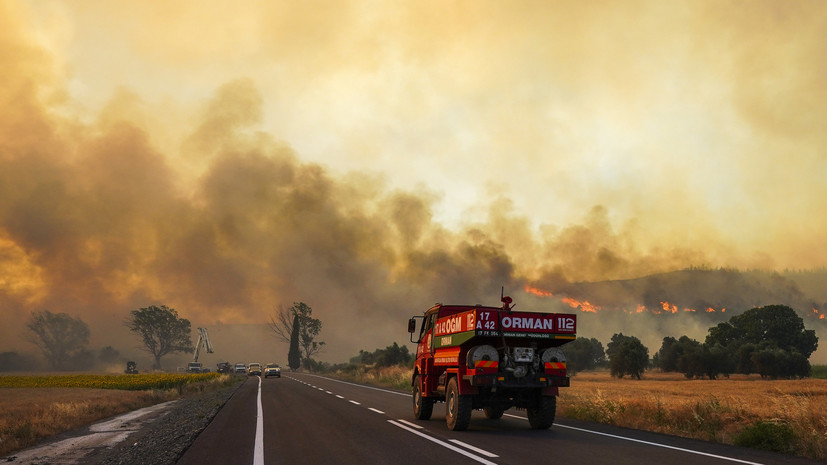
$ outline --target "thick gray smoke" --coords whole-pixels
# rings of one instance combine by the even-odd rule
[[[823,53],[824,8],[791,10],[789,24],[775,7],[763,5],[747,18],[697,6],[687,18],[652,5],[643,16],[609,5],[603,11],[535,6],[525,10],[487,6],[468,16],[461,9],[390,7],[366,16],[352,3],[320,18],[318,9],[277,2],[263,11],[227,15],[218,3],[199,2],[199,21],[149,5],[27,4],[0,0],[0,315],[0,350],[31,351],[22,335],[29,313],[46,309],[80,317],[90,325],[93,349],[110,344],[132,359],[137,341],[122,324],[132,309],[163,303],[212,333],[216,352],[204,361],[284,361],[287,347],[269,336],[264,325],[279,306],[303,300],[323,322],[324,360],[343,361],[356,353],[407,340],[406,319],[436,302],[497,304],[503,286],[522,309],[582,312],[581,335],[605,338],[613,333],[702,336],[711,320],[754,305],[788,303],[804,314],[824,311],[823,280],[720,273],[712,279],[657,277],[635,283],[631,279],[699,266],[774,269],[778,261],[809,269],[823,262],[823,202],[824,132],[819,131],[825,108]],[[202,35],[205,29],[239,39],[232,45]],[[682,311],[658,316],[650,312],[665,301]],[[796,31],[796,42],[761,38],[768,29],[778,39]],[[687,25],[682,34],[663,36],[669,24]],[[595,314],[572,301],[601,306]],[[265,16],[285,27],[262,27]],[[718,105],[724,93],[732,106]],[[457,198],[474,208],[456,207]]]

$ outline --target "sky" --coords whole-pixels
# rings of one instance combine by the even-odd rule
[[[0,1],[0,309],[7,323],[0,330],[0,350],[32,348],[21,335],[30,312],[45,310],[74,314],[90,324],[93,344],[112,344],[129,353],[135,346],[122,326],[131,309],[166,304],[197,325],[232,333],[234,325],[261,325],[279,308],[305,301],[323,321],[328,361],[342,361],[359,352],[407,340],[406,319],[438,301],[497,305],[502,287],[516,295],[528,284],[552,291],[550,283],[626,279],[698,266],[773,270],[822,268],[826,265],[827,191],[827,4],[821,1],[594,1],[243,2]]]

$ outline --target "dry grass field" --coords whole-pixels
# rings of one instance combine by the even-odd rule
[[[819,459],[827,459],[827,379],[782,380],[764,380],[757,376],[733,375],[730,379],[710,380],[689,380],[679,374],[653,372],[645,374],[642,380],[611,378],[607,372],[583,372],[573,377],[570,388],[562,389],[558,402],[558,416],[573,418],[729,444],[756,445],[795,455]]]
[[[50,436],[75,429],[112,416],[221,386],[230,381],[228,375],[214,376],[195,375],[190,378],[200,377],[199,381],[170,384],[171,374],[151,374],[140,377],[136,375],[122,375],[127,382],[113,383],[110,376],[102,375],[32,376],[0,376],[0,386],[19,385],[40,385],[45,387],[0,387],[0,456],[4,456],[13,451],[28,447]],[[107,384],[121,387],[105,389],[88,387],[51,387],[59,384],[62,377],[69,386]],[[155,378],[155,388],[132,391],[135,382],[145,383]],[[171,375],[182,379],[182,375]]]
[[[78,388],[3,388],[0,392],[0,457],[10,452],[33,445],[41,439],[86,425],[105,418],[155,404],[173,398],[161,392]]]

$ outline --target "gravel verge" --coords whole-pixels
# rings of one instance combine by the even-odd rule
[[[124,441],[111,449],[101,450],[87,456],[84,462],[93,465],[123,465],[138,464],[171,465],[176,463],[196,438],[209,424],[214,417],[241,384],[235,385],[181,399],[164,414],[138,432],[131,435]]]

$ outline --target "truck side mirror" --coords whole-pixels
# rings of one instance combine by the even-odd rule
[[[413,339],[416,332],[417,319],[421,319],[425,320],[423,316],[419,316],[417,317],[413,317],[409,319],[408,326],[408,331],[410,334],[410,342],[419,344],[420,340],[418,336],[416,340]]]

